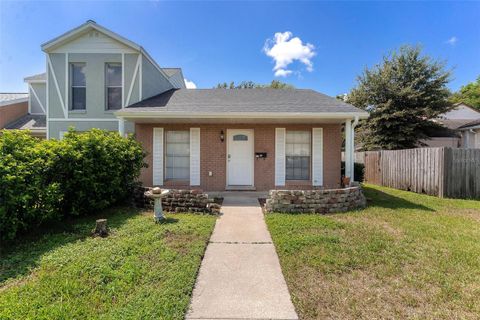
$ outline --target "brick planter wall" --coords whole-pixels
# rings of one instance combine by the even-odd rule
[[[366,200],[363,194],[361,187],[356,186],[342,189],[312,190],[271,190],[265,206],[266,212],[308,213],[319,213],[323,214],[328,213],[343,212],[355,209],[366,207]]]
[[[162,198],[162,207],[164,211],[171,212],[189,212],[196,213],[219,214],[221,206],[213,201],[215,199],[210,199],[207,194],[200,190],[184,190],[170,189],[170,194],[164,198]],[[153,210],[153,199],[145,197],[144,193],[152,188],[147,187],[140,187],[135,190],[134,198],[135,206],[152,210]]]

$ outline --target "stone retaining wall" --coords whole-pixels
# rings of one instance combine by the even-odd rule
[[[271,190],[267,199],[265,208],[267,212],[307,213],[319,213],[323,214],[328,213],[343,212],[355,209],[366,207],[366,200],[363,194],[361,187],[356,186],[342,189],[312,190]]]
[[[191,212],[196,213],[219,214],[221,206],[214,201],[214,199],[209,198],[208,195],[201,190],[185,190],[169,189],[171,193],[164,198],[162,198],[162,207],[164,211],[171,212]],[[144,193],[153,188],[147,187],[140,187],[136,189],[134,196],[135,206],[153,210],[153,199],[150,199],[144,196]]]

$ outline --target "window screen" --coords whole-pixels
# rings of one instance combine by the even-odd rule
[[[311,146],[311,133],[308,131],[286,131],[286,143],[285,147],[286,157],[286,180],[310,180],[310,168]]]
[[[121,109],[122,105],[122,65],[118,63],[106,63],[106,79],[105,77],[106,84],[106,104],[108,110],[112,110]]]
[[[190,168],[190,136],[189,131],[167,131],[166,134],[166,179],[175,180],[189,180]]]
[[[70,66],[71,75],[70,79],[71,85],[70,93],[71,99],[71,110],[86,110],[86,88],[85,67],[85,63],[71,63]]]

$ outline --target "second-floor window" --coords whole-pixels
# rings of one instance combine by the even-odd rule
[[[106,63],[106,106],[107,110],[114,110],[122,108],[122,65],[119,63]]]
[[[85,63],[70,63],[71,75],[71,110],[86,110],[86,88],[85,67]]]

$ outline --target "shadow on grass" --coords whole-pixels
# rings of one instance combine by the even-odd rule
[[[420,210],[430,212],[436,211],[431,208],[421,204],[410,201],[404,198],[399,197],[389,194],[367,186],[363,186],[364,194],[367,199],[367,207],[379,207],[389,209],[409,209]]]
[[[19,235],[16,239],[7,243],[2,243],[0,249],[0,288],[7,280],[27,275],[33,269],[39,265],[39,261],[43,255],[56,248],[70,243],[83,240],[92,236],[92,231],[95,227],[95,219],[104,218],[108,219],[108,228],[118,228],[124,224],[128,219],[136,215],[140,211],[139,209],[124,207],[114,207],[106,210],[98,214],[82,217],[68,218],[62,221],[57,221],[51,222],[47,225],[42,226],[31,232]]]
[[[177,223],[179,220],[175,218],[168,217],[164,219],[157,222],[159,224],[168,224]]]

